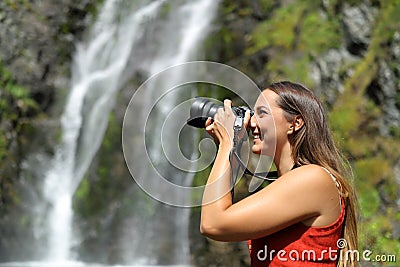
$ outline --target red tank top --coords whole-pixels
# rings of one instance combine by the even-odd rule
[[[273,234],[257,239],[248,241],[252,267],[261,266],[267,266],[271,267],[280,266],[300,267],[305,266],[330,266],[335,267],[339,258],[339,250],[338,246],[339,242],[346,242],[340,239],[342,235],[342,227],[345,215],[345,207],[343,199],[341,213],[335,222],[327,226],[321,227],[309,227],[300,222],[288,227]],[[344,244],[341,243],[339,247]]]

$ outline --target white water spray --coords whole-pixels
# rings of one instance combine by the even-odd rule
[[[50,207],[46,218],[48,222],[48,239],[46,260],[62,262],[73,258],[70,251],[74,235],[72,230],[73,218],[72,202],[73,196],[100,145],[107,126],[109,114],[114,105],[116,96],[126,73],[133,73],[137,70],[143,70],[151,76],[169,66],[194,59],[196,48],[200,43],[213,16],[217,3],[213,0],[180,1],[174,0],[142,1],[140,6],[131,1],[107,0],[88,36],[88,41],[77,46],[72,72],[72,87],[61,119],[62,131],[62,138],[45,178],[43,193]],[[183,242],[175,256],[182,263],[188,263],[188,239],[187,234],[188,218],[178,218],[181,231],[176,242]],[[161,7],[166,4],[171,5],[171,11],[162,28],[156,33],[146,31],[159,13]],[[167,105],[163,105],[165,110],[171,110],[178,99],[171,95]],[[153,44],[143,44],[143,40],[149,39]],[[188,217],[187,213],[180,215]]]

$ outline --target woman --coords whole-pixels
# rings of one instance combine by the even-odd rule
[[[233,126],[235,118],[229,100],[224,100],[224,109],[220,108],[212,121],[210,117],[206,123],[206,129],[214,138],[219,147],[216,158],[208,179],[204,194],[200,229],[203,235],[219,241],[238,241],[249,240],[251,266],[356,266],[357,235],[355,209],[355,193],[345,178],[349,178],[350,172],[346,171],[345,165],[340,154],[335,146],[327,123],[322,105],[311,91],[299,84],[286,81],[271,84],[260,95],[254,107],[254,114],[250,119],[250,112],[246,113],[244,126],[251,129],[253,137],[252,153],[272,156],[279,175],[278,179],[263,189],[234,204],[230,191],[230,153],[233,146]]]

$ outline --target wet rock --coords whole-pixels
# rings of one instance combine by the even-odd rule
[[[314,81],[316,85],[315,92],[320,98],[329,104],[332,105],[335,101],[338,95],[339,94],[344,91],[343,80],[344,76],[350,76],[352,72],[351,68],[345,70],[344,66],[348,65],[357,60],[358,58],[349,53],[346,49],[334,50],[333,49],[328,51],[314,62],[311,67],[310,75]]]
[[[80,39],[83,32],[90,20],[88,13],[88,8],[97,1],[85,0],[80,1],[68,0],[55,1],[49,0],[39,1],[0,1],[0,70],[4,73],[0,73],[0,79],[4,79],[3,83],[11,83],[16,86],[23,87],[29,90],[29,97],[38,104],[38,111],[24,114],[23,118],[13,117],[9,121],[0,115],[0,132],[4,132],[7,143],[7,153],[0,168],[0,215],[0,257],[2,261],[12,260],[18,256],[18,260],[35,259],[41,256],[39,252],[26,245],[36,239],[40,245],[40,226],[34,234],[26,229],[32,229],[33,217],[38,216],[39,212],[31,207],[30,203],[41,197],[33,183],[34,170],[26,170],[26,165],[32,163],[32,166],[48,165],[48,160],[45,156],[41,158],[26,158],[33,151],[39,151],[50,154],[54,148],[59,128],[52,118],[57,117],[60,111],[55,109],[55,102],[63,98],[68,87],[71,55],[73,54],[75,42]],[[5,73],[11,73],[12,78],[5,78]],[[16,203],[22,199],[25,195],[23,203]],[[14,99],[9,105],[19,101]],[[4,95],[2,91],[0,87],[0,95]]]
[[[346,39],[345,39],[347,50],[354,55],[363,55],[368,47],[369,42],[371,37],[372,26],[375,19],[376,11],[373,7],[367,6],[366,4],[362,4],[358,6],[351,6],[347,3],[344,3],[343,8],[343,27]]]
[[[71,56],[74,50],[74,44],[80,37],[88,23],[86,16],[87,12],[86,7],[93,1],[87,0],[77,2],[72,0],[54,1],[48,1],[20,2],[12,3],[4,0],[0,4],[0,18],[2,25],[0,29],[0,56],[1,64],[11,72],[17,83],[30,89],[33,95],[40,95],[37,100],[42,110],[46,111],[54,100],[53,95],[57,90],[68,88],[68,83],[60,83],[64,77],[69,75],[70,63]]]

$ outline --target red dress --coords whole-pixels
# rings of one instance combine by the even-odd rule
[[[252,267],[259,266],[270,266],[268,267],[283,266],[297,267],[306,266],[330,266],[335,267],[339,258],[339,248],[343,248],[346,241],[342,239],[342,227],[345,215],[345,206],[343,200],[342,205],[341,213],[335,222],[327,226],[321,227],[310,227],[305,225],[301,222],[295,224],[275,233],[258,239],[248,241]]]

